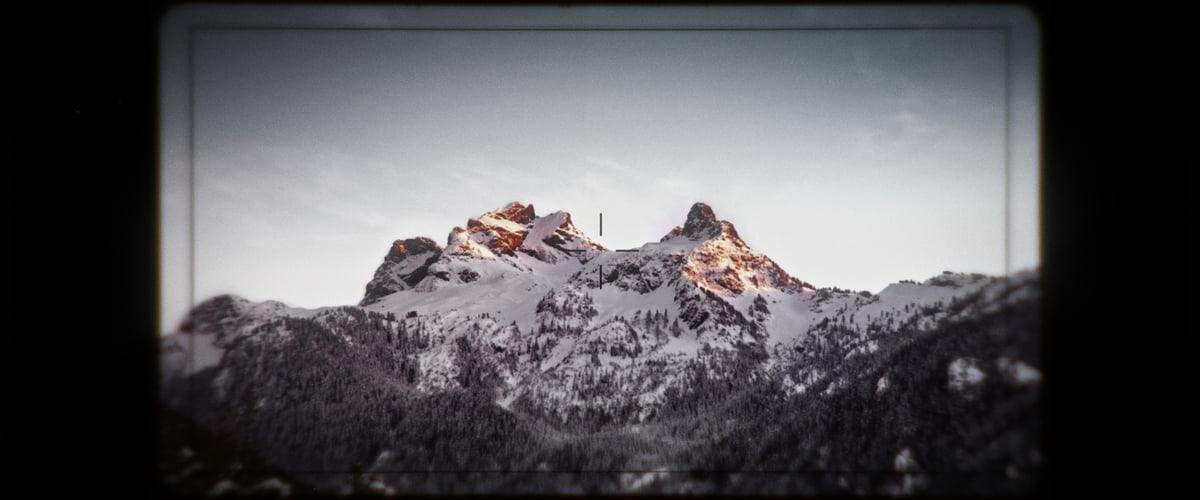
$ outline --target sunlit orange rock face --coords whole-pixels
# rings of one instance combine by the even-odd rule
[[[714,239],[706,242],[691,252],[686,261],[683,271],[686,276],[704,288],[720,294],[738,295],[748,290],[798,290],[802,285],[767,257],[748,248],[740,240],[736,242],[728,240]]]
[[[703,288],[716,293],[727,295],[737,295],[749,290],[774,290],[798,291],[803,285],[767,257],[749,248],[739,236],[732,223],[717,219],[709,206],[703,203],[695,203],[689,213],[685,225],[673,229],[663,240],[681,236],[703,242],[688,254],[683,270],[686,276]]]
[[[525,232],[511,232],[500,229],[494,229],[495,234],[493,239],[488,244],[489,248],[498,253],[512,253],[523,243]]]
[[[509,220],[518,224],[524,224],[533,220],[536,216],[533,205],[526,206],[518,202],[513,202],[504,208],[490,214],[495,217]]]
[[[528,230],[522,226],[533,220],[536,216],[533,205],[525,205],[518,202],[514,202],[496,211],[487,213],[480,217],[468,219],[467,230],[473,234],[478,234],[483,237],[475,239],[494,252],[512,254],[523,242]]]

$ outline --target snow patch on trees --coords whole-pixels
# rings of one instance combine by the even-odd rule
[[[969,389],[977,386],[983,383],[986,377],[985,372],[981,369],[978,361],[973,358],[957,358],[948,365],[949,388],[956,392],[963,393]]]
[[[217,497],[229,493],[238,491],[238,486],[231,480],[227,479],[223,479],[214,484],[214,485],[207,493],[208,496]]]
[[[664,467],[660,467],[653,470],[641,473],[631,472],[625,472],[620,475],[620,482],[622,490],[626,492],[635,492],[665,477],[669,474],[669,470]]]
[[[917,463],[911,449],[906,447],[896,454],[893,460],[893,469],[899,472],[913,471],[917,470]]]
[[[1041,380],[1041,372],[1036,368],[1020,360],[1014,360],[1003,356],[997,359],[997,368],[999,372],[1003,374],[1013,383],[1020,385],[1038,384]]]
[[[924,476],[919,473],[920,468],[911,449],[906,447],[896,454],[893,460],[893,470],[904,473],[898,478],[898,482],[886,485],[883,492],[893,496],[906,496],[914,494],[918,488],[923,487],[926,481]]]

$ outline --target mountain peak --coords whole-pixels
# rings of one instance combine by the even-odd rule
[[[449,235],[446,252],[452,255],[472,256],[490,260],[503,255],[514,257],[519,253],[527,254],[543,262],[556,263],[563,254],[572,254],[574,260],[587,261],[592,253],[607,250],[602,246],[590,241],[573,224],[569,213],[559,211],[540,217],[536,215],[533,205],[513,202],[501,208],[468,220],[466,227],[455,227]]]
[[[498,218],[511,221],[520,224],[524,224],[531,221],[536,218],[534,207],[532,204],[527,205],[514,201],[502,208],[484,215],[485,217],[489,215]]]
[[[738,237],[737,233],[732,223],[717,219],[712,209],[707,203],[698,202],[693,204],[689,211],[684,226],[678,226],[659,241],[663,241],[681,235],[696,241],[705,240],[721,236],[727,236]]]
[[[702,202],[698,202],[693,204],[689,211],[685,227],[705,224],[709,225],[718,222],[710,206]]]
[[[455,247],[454,252],[464,251],[469,254],[480,254],[479,249],[474,250],[459,248],[463,245],[455,245],[456,241],[464,241],[477,234],[476,243],[480,243],[492,251],[482,253],[511,253],[522,244],[526,230],[525,225],[537,219],[533,205],[527,205],[514,201],[499,209],[485,213],[477,218],[469,219],[465,231],[461,228],[455,228],[448,239],[448,247]]]
[[[365,295],[358,305],[363,306],[372,303],[389,294],[413,287],[428,274],[429,266],[433,264],[442,253],[443,248],[430,238],[424,237],[400,239],[394,241],[382,263],[377,269],[373,279],[367,284]]]
[[[684,225],[676,227],[662,238],[660,242],[678,238],[694,241],[684,255],[685,261],[682,271],[689,279],[707,291],[726,296],[737,295],[749,290],[783,290],[792,294],[812,285],[793,278],[768,257],[753,250],[742,240],[731,222],[717,219],[713,210],[707,203],[697,202],[690,209]]]
[[[403,260],[410,255],[424,254],[431,252],[440,252],[444,249],[432,239],[425,237],[418,237],[416,238],[411,238],[395,240],[387,255],[385,256],[385,260],[391,262],[398,262]]]

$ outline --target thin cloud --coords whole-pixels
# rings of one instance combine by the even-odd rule
[[[917,136],[924,137],[933,135],[937,133],[937,128],[930,125],[928,121],[914,112],[909,110],[901,110],[889,117],[889,122],[899,127],[899,132],[905,137]]]

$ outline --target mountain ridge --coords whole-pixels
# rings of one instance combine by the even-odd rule
[[[513,202],[501,208],[469,219],[466,227],[454,227],[447,238],[447,245],[444,250],[425,237],[395,241],[368,285],[360,306],[371,305],[387,295],[409,289],[432,290],[444,282],[460,283],[474,281],[481,272],[460,264],[476,259],[505,261],[518,272],[534,272],[534,267],[524,255],[543,263],[556,264],[567,259],[586,264],[597,256],[612,252],[591,240],[573,224],[569,212],[555,212],[541,217],[537,216],[532,205]],[[731,222],[717,219],[711,207],[704,203],[695,203],[690,209],[684,224],[673,229],[659,240],[660,248],[651,243],[644,244],[638,251],[662,251],[685,256],[687,261],[681,270],[691,280],[716,293],[732,295],[765,287],[775,287],[795,291],[805,288],[816,289],[812,285],[794,278],[767,257],[750,249],[740,237]],[[420,263],[393,258],[398,245],[402,247],[406,242],[422,242],[419,248],[428,252]],[[635,257],[611,259],[610,268],[630,270]],[[430,269],[438,261],[451,270]],[[596,286],[605,278],[597,276]]]
[[[527,442],[543,443],[511,456],[519,469],[535,469],[546,445],[538,433],[562,439],[618,431],[623,435],[674,422],[713,427],[721,440],[750,432],[733,424],[706,420],[721,408],[723,395],[758,394],[764,405],[839,407],[838,401],[906,392],[888,360],[938,335],[937,363],[919,375],[925,384],[948,382],[938,389],[969,404],[1017,391],[1026,402],[1041,379],[1025,330],[1009,333],[1000,320],[1009,310],[1028,311],[1039,298],[1038,271],[1003,277],[947,272],[924,280],[895,282],[876,294],[813,286],[794,277],[744,243],[731,222],[719,219],[707,203],[692,204],[684,224],[631,252],[610,251],[588,239],[563,211],[538,216],[531,205],[514,202],[453,228],[445,248],[424,237],[394,240],[358,305],[303,309],[272,301],[254,302],[228,294],[197,303],[179,330],[161,342],[162,400],[172,411],[191,412],[196,424],[258,450],[268,465],[315,470],[330,467],[398,467],[427,460],[422,453],[440,453],[439,463],[461,463],[430,442],[397,444],[391,434],[409,414],[434,427],[449,414],[470,421],[481,415]],[[1014,346],[996,355],[981,350],[998,340],[977,339],[969,351],[950,333],[959,328],[968,333],[982,329]],[[874,451],[871,457],[933,458],[920,447]],[[693,459],[652,453],[653,463],[626,463],[625,467],[666,467]],[[279,439],[276,427],[296,427],[305,453],[292,457],[295,442]],[[447,432],[475,436],[479,426],[456,423]],[[324,427],[339,433],[339,443],[321,441]],[[709,457],[725,453],[704,446],[687,451]],[[471,452],[486,469],[495,456]],[[444,413],[424,414],[426,404]]]

